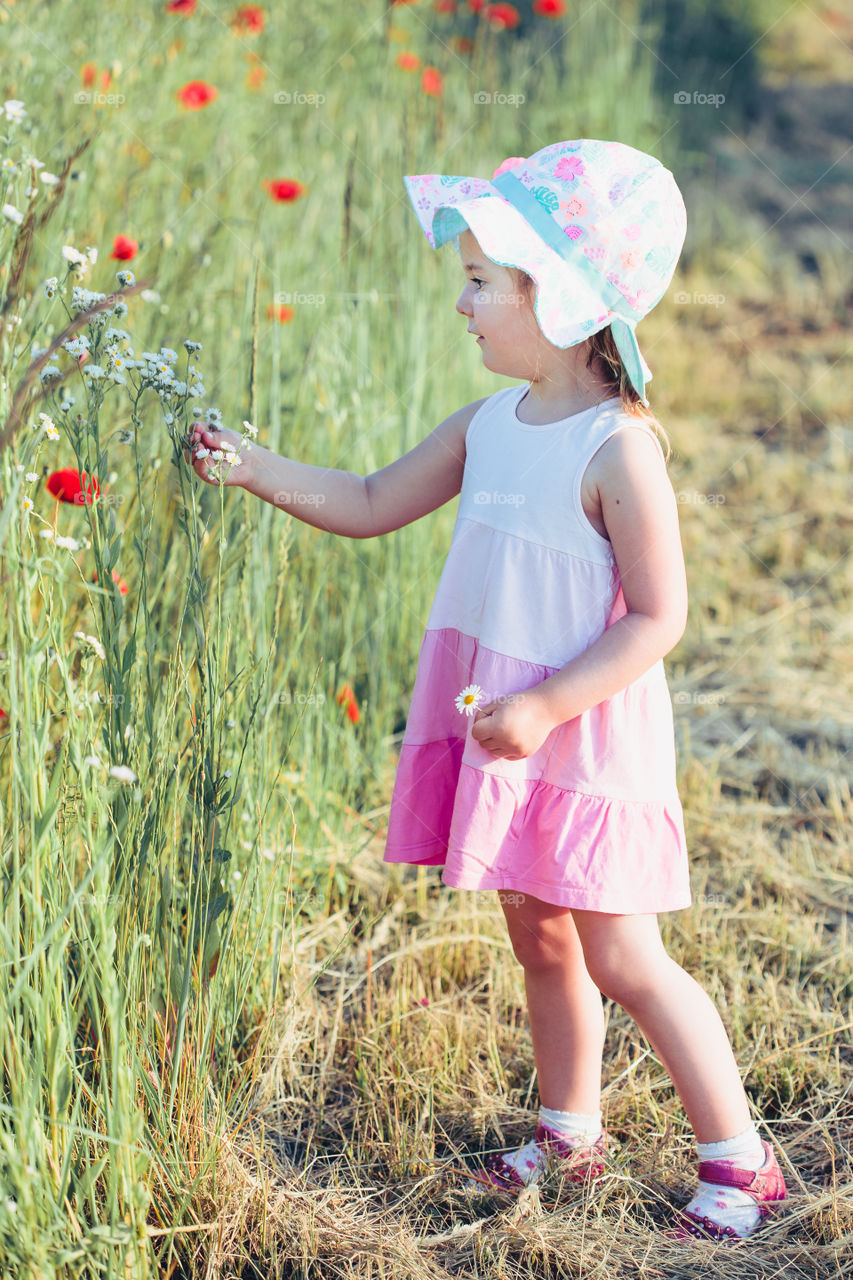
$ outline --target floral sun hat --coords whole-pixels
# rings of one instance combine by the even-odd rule
[[[459,253],[459,234],[470,229],[490,260],[525,270],[536,282],[534,309],[542,334],[556,347],[567,348],[580,343],[609,324],[627,375],[646,406],[645,383],[653,377],[638,347],[634,327],[661,299],[672,278],[686,235],[686,208],[673,175],[654,157],[619,142],[581,139],[550,144],[528,158],[514,157],[504,161],[490,179],[436,174],[407,176],[403,180],[421,226],[434,249],[452,239]]]

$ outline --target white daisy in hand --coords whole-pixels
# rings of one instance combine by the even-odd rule
[[[484,693],[479,685],[473,684],[463,689],[455,698],[455,703],[457,710],[471,717],[478,708],[478,701],[484,697]]]

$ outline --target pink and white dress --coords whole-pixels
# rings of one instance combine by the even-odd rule
[[[515,412],[529,383],[495,392],[475,413],[466,433],[466,459],[454,535],[427,622],[392,796],[384,861],[443,867],[442,882],[461,889],[521,891],[556,905],[612,913],[655,913],[688,907],[691,901],[682,808],[677,791],[673,713],[662,659],[623,690],[554,729],[536,753],[519,760],[497,759],[472,737],[473,718],[456,710],[455,698],[468,684],[480,685],[486,701],[535,686],[588,648],[627,611],[611,543],[595,531],[583,512],[580,483],[592,455],[616,430],[649,428],[625,413],[618,397],[544,427],[521,423]]]

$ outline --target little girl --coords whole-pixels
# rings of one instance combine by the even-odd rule
[[[235,433],[194,424],[189,443],[198,474],[213,483],[237,483],[316,527],[359,539],[395,530],[461,495],[452,543],[428,618],[391,803],[384,861],[443,867],[442,881],[459,889],[498,890],[515,956],[523,967],[541,1104],[534,1137],[520,1150],[490,1157],[483,1180],[506,1191],[536,1181],[553,1158],[578,1182],[600,1173],[608,1136],[601,1126],[600,1091],[604,1026],[601,992],[622,1006],[635,1020],[672,1077],[693,1128],[699,1160],[697,1191],[667,1235],[730,1241],[750,1235],[787,1191],[774,1151],[756,1132],[726,1031],[708,995],[664,950],[656,915],[691,904],[682,809],[677,792],[672,708],[662,660],[685,632],[687,595],[676,502],[644,389],[652,375],[637,346],[635,324],[660,300],[671,280],[686,232],[685,206],[671,173],[654,158],[620,143],[580,139],[547,146],[530,157],[506,160],[489,179],[434,175],[405,177],[407,191],[430,245],[454,241],[467,281],[456,304],[492,372],[523,381],[455,411],[410,453],[368,477],[303,464],[252,445],[226,477],[214,478],[202,453],[240,442]]]

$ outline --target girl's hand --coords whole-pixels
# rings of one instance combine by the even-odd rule
[[[475,714],[471,735],[497,758],[515,760],[524,758],[535,753],[556,726],[553,718],[531,691],[527,694],[521,693],[499,698],[478,708]]]
[[[193,422],[189,430],[189,448],[184,448],[186,462],[191,463],[196,474],[203,480],[212,485],[239,485],[247,483],[249,475],[251,451],[240,450],[243,439],[237,431],[223,428],[214,429],[202,422]],[[198,457],[196,451],[200,448],[207,451],[206,456]],[[230,459],[236,456],[240,458],[240,463],[231,464]],[[216,451],[221,451],[222,459],[213,456]],[[222,479],[217,478],[220,468]]]

